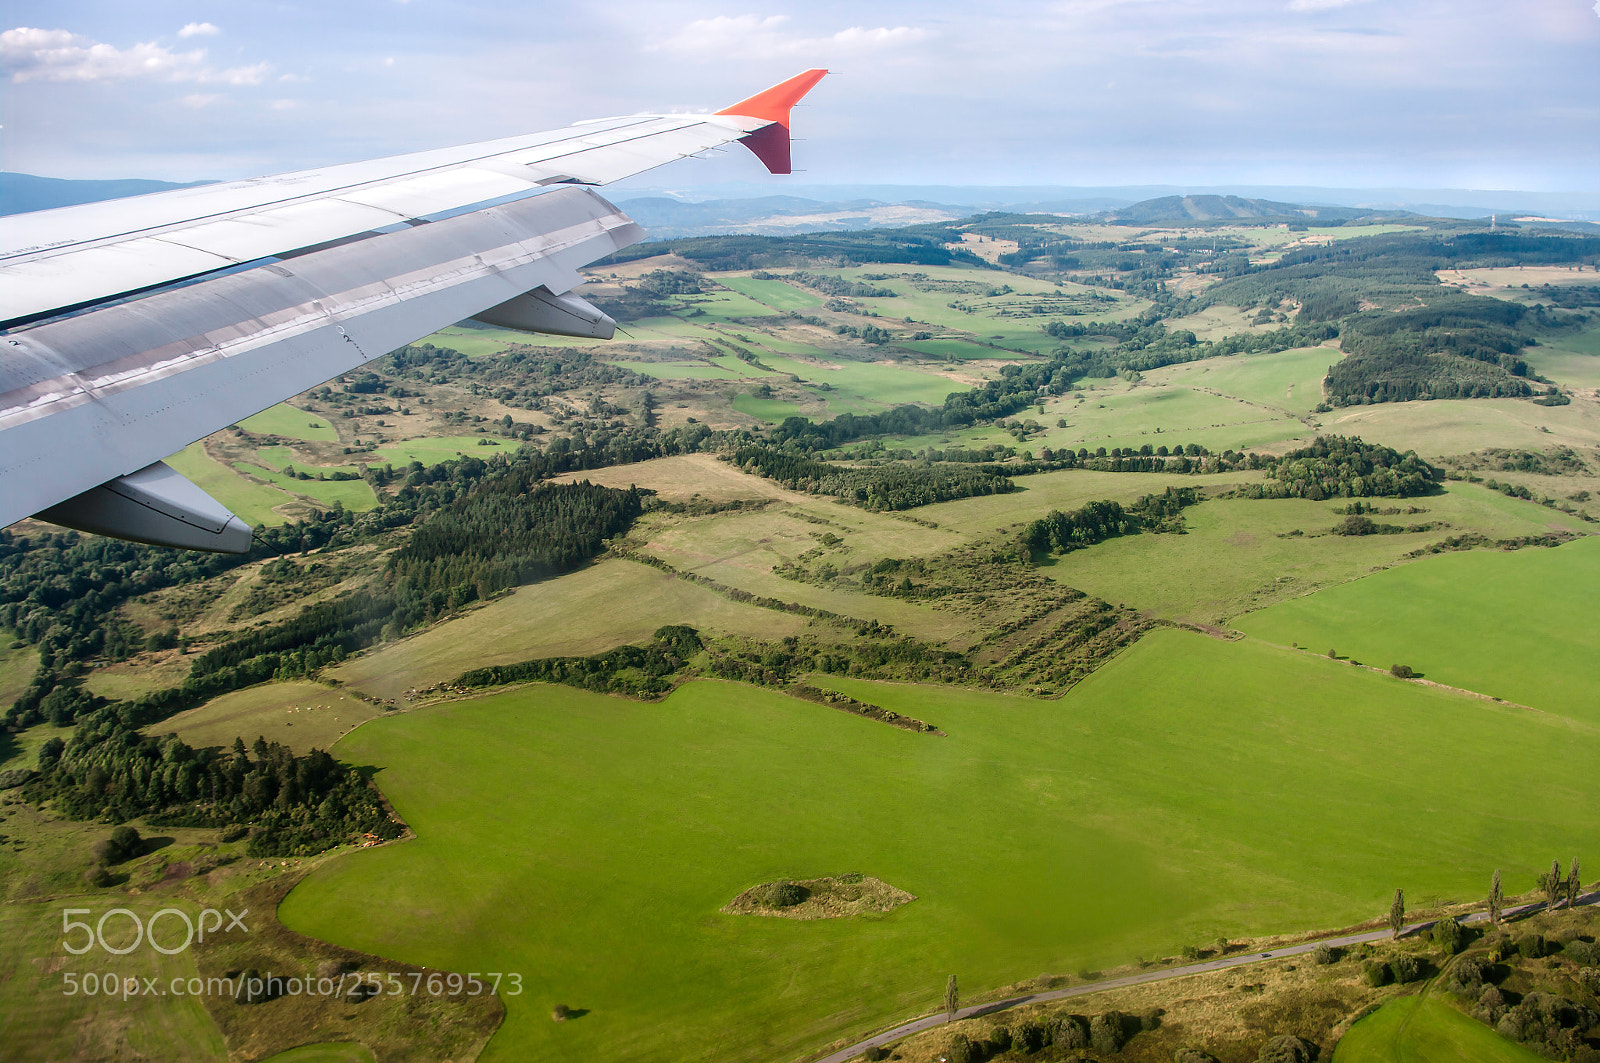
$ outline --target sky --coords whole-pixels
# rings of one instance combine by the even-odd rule
[[[833,71],[794,114],[795,164],[804,183],[991,185],[1235,184],[1600,191],[1600,0],[1066,0],[758,3],[669,0],[588,2],[396,0],[230,2],[11,0],[0,39],[0,169],[66,178],[234,179],[503,136],[619,114],[716,110],[810,66]],[[777,180],[739,149],[707,161],[685,160],[653,177],[684,185]]]

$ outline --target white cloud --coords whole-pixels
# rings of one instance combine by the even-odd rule
[[[220,69],[207,64],[205,48],[179,53],[153,42],[141,42],[122,49],[63,30],[20,27],[0,32],[0,67],[15,84],[35,80],[66,82],[93,82],[145,78],[161,81],[251,85],[260,84],[271,69],[270,63]]]
[[[661,50],[685,53],[714,53],[738,55],[749,58],[767,58],[804,55],[829,55],[844,51],[873,51],[915,43],[930,36],[927,30],[907,26],[879,27],[852,26],[823,37],[807,37],[783,32],[789,17],[781,15],[763,16],[747,14],[738,16],[719,16],[694,21],[660,43],[649,46],[649,50]]]
[[[189,22],[178,31],[179,38],[186,38],[196,36],[214,36],[221,32],[217,26],[208,22]]]
[[[271,110],[278,111],[285,111],[295,109],[301,105],[300,101],[283,98],[272,100],[268,105]]]
[[[222,97],[217,94],[197,94],[182,96],[178,101],[182,106],[194,109],[199,109],[207,107],[221,101]]]
[[[386,67],[391,67],[394,65],[395,61],[394,57],[390,56],[383,59],[383,65]]]
[[[1369,0],[1290,0],[1287,6],[1289,10],[1299,12],[1311,12],[1328,10],[1350,6],[1357,3],[1369,2]]]

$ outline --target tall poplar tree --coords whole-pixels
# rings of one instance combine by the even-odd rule
[[[1398,938],[1405,923],[1405,907],[1403,889],[1397,889],[1389,913],[1389,921],[1393,938]]]
[[[1495,869],[1488,898],[1488,912],[1489,922],[1493,925],[1499,924],[1501,920],[1504,901],[1500,869]]]

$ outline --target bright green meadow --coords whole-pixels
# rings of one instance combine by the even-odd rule
[[[1494,867],[1514,868],[1507,890],[1523,891],[1552,852],[1580,851],[1600,840],[1593,818],[1600,733],[1288,650],[1167,629],[1152,633],[1056,702],[959,689],[838,681],[852,695],[937,723],[949,737],[910,733],[754,687],[694,682],[654,705],[542,685],[370,722],[336,747],[343,760],[378,767],[377,780],[418,839],[351,854],[318,870],[285,900],[279,917],[302,933],[450,971],[521,972],[523,984],[484,1059],[745,1060],[787,1058],[934,1006],[951,971],[969,995],[1032,976],[1165,955],[1221,934],[1285,932],[1360,921],[1382,911],[1397,884],[1418,904],[1477,896]],[[920,898],[880,917],[802,922],[721,914],[720,907],[752,883],[853,871],[876,875]],[[557,1026],[547,1016],[558,1002],[590,1013]],[[1499,794],[1519,793],[1515,817],[1506,815]]]
[[[1506,552],[1474,551],[1441,556],[1384,571],[1302,598],[1274,605],[1237,621],[1236,626],[1257,637],[1281,644],[1293,642],[1321,651],[1330,648],[1375,665],[1407,664],[1430,679],[1572,717],[1591,725],[1600,724],[1600,624],[1595,623],[1600,595],[1600,537],[1587,537],[1556,548]]]
[[[1534,1063],[1542,1058],[1447,1005],[1424,996],[1406,996],[1391,1001],[1375,1013],[1355,1024],[1338,1043],[1331,1063],[1503,1063]]]

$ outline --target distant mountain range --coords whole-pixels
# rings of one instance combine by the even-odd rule
[[[1160,196],[1107,212],[1102,217],[1109,221],[1138,224],[1151,224],[1187,221],[1224,221],[1235,219],[1342,222],[1375,217],[1415,217],[1411,212],[1334,206],[1311,206],[1226,195]]]
[[[0,172],[0,215],[16,214],[195,186],[212,182],[196,182],[181,184],[152,180],[131,179],[115,180],[74,180],[50,178],[11,172]]]
[[[773,195],[774,184],[735,183],[687,190],[613,188],[604,193],[637,220],[654,239],[739,233],[770,235],[893,227],[954,220],[988,211],[1057,214],[1136,225],[1226,221],[1232,219],[1339,222],[1404,216],[1482,218],[1497,212],[1503,222],[1531,216],[1536,225],[1555,218],[1600,222],[1600,195],[1452,190],[1350,190],[1289,187],[1188,192],[1168,186],[1057,187],[782,185],[787,194]],[[188,187],[209,182],[182,184],[151,180],[67,180],[0,171],[0,216]],[[1256,198],[1237,194],[1246,191],[1267,193]]]

